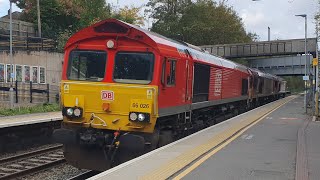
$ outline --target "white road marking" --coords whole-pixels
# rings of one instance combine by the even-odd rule
[[[245,139],[249,140],[253,138],[253,136],[255,135],[251,134],[249,135],[245,138]]]
[[[249,134],[245,134],[241,136],[242,139],[246,139],[246,138],[248,135]]]

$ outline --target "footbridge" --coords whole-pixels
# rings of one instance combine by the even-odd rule
[[[304,75],[305,61],[305,39],[291,39],[287,40],[266,41],[247,43],[233,44],[211,45],[205,45],[200,47],[210,53],[229,59],[243,59],[248,60],[249,66],[265,71],[265,72],[277,75]],[[307,58],[307,72],[312,72],[310,65],[312,64],[312,59],[316,57],[317,43],[317,38],[307,38],[307,49],[308,53]]]

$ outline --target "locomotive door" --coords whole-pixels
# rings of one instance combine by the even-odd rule
[[[182,97],[182,94],[181,89],[185,87],[185,83],[181,79],[183,75],[181,64],[182,63],[180,59],[166,57],[163,61],[162,66],[162,71],[161,82],[162,86],[160,95],[159,100],[160,104],[167,107],[181,105],[184,101],[184,97]]]
[[[193,75],[192,61],[187,59],[186,62],[186,70],[185,74],[186,74],[185,80],[186,84],[185,89],[185,101],[187,102],[191,102],[192,96],[192,84],[193,78],[192,73]]]

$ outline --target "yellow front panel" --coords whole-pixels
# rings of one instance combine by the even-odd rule
[[[84,109],[84,118],[78,119],[79,120],[64,118],[64,121],[70,123],[77,123],[85,127],[91,126],[97,128],[104,129],[128,131],[152,132],[158,115],[157,101],[158,93],[157,86],[132,84],[124,84],[112,83],[108,84],[99,82],[85,82],[63,81],[61,85],[62,101],[64,107],[72,107],[77,106]],[[137,112],[150,113],[150,123],[144,123],[129,121],[129,112]],[[109,103],[109,110],[107,111],[103,110],[103,104]],[[89,120],[94,116],[93,121]]]

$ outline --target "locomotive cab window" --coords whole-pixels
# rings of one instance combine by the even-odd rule
[[[153,69],[154,59],[154,55],[151,53],[128,52],[127,52],[118,52],[115,58],[115,62],[113,78],[115,82],[124,83],[145,84],[149,84],[152,80]]]
[[[67,78],[70,80],[74,80],[93,81],[102,81],[105,75],[106,63],[107,56],[106,52],[100,51],[80,51],[76,50],[78,51],[73,51],[70,53],[68,67],[67,74]]]
[[[176,60],[168,60],[166,66],[166,70],[167,68],[166,72],[167,72],[166,78],[166,82],[167,86],[175,86],[176,82]]]

